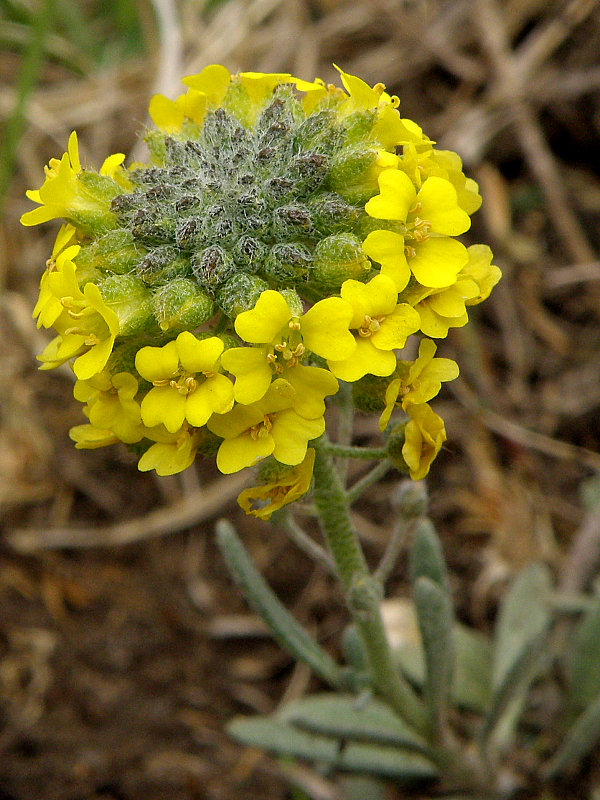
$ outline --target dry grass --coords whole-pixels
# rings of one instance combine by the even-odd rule
[[[508,577],[534,558],[547,560],[570,588],[582,588],[600,561],[598,522],[584,517],[578,495],[580,483],[600,468],[600,265],[599,260],[600,179],[597,156],[600,127],[600,4],[592,0],[447,0],[230,0],[203,17],[200,3],[154,0],[154,9],[140,2],[147,55],[77,74],[56,62],[48,64],[26,108],[26,123],[0,225],[0,500],[5,526],[0,581],[4,633],[0,649],[0,702],[4,710],[0,797],[29,800],[46,784],[45,798],[284,798],[280,766],[228,744],[220,729],[234,711],[265,710],[304,691],[310,678],[275,650],[235,596],[211,542],[212,519],[232,512],[250,541],[258,563],[295,612],[333,647],[344,616],[321,567],[314,568],[281,535],[273,536],[231,510],[240,484],[221,478],[205,463],[196,473],[160,480],[140,473],[122,450],[76,452],[66,436],[69,427],[82,421],[71,393],[70,371],[36,372],[34,356],[45,339],[29,318],[53,232],[19,228],[18,218],[29,206],[23,190],[40,184],[43,162],[63,152],[70,130],[78,130],[84,159],[97,166],[107,152],[131,152],[152,92],[177,93],[179,78],[217,60],[234,70],[286,71],[334,81],[333,62],[371,82],[382,81],[401,98],[403,114],[415,118],[440,145],[456,149],[481,187],[485,205],[474,221],[473,240],[491,243],[505,278],[467,328],[453,331],[440,349],[461,364],[462,378],[437,402],[449,433],[448,449],[437,462],[431,479],[432,513],[446,545],[462,617],[485,628]],[[385,544],[388,485],[358,511],[370,554],[376,559]],[[0,55],[0,121],[13,108],[16,56],[8,49]],[[310,784],[309,797],[339,797],[331,785],[299,770],[294,780]],[[372,420],[358,421],[362,439],[377,435]],[[402,568],[394,585],[402,592]]]

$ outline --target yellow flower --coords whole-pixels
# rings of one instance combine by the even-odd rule
[[[409,421],[405,428],[405,442],[402,449],[402,455],[409,469],[410,477],[414,480],[420,480],[428,474],[431,464],[440,450],[447,437],[443,420],[432,410],[427,403],[408,406]]]
[[[65,224],[59,230],[53,248],[51,257],[46,263],[46,267],[40,282],[40,291],[37,303],[34,308],[32,316],[37,319],[37,328],[43,326],[47,328],[53,325],[64,309],[60,299],[51,289],[49,283],[49,277],[52,272],[61,272],[68,261],[74,267],[73,260],[81,248],[74,241],[76,229],[70,224]]]
[[[151,427],[163,424],[169,433],[176,433],[182,426],[185,420],[194,427],[202,427],[213,413],[224,413],[232,408],[234,400],[232,382],[219,372],[219,360],[224,348],[223,341],[217,337],[198,340],[190,331],[184,331],[174,340],[162,347],[145,347],[138,351],[135,361],[137,372],[155,386],[146,394],[141,403],[141,417],[146,426]]]
[[[149,112],[151,118],[157,127],[167,133],[179,132],[187,120],[200,125],[203,121],[207,111],[221,104],[229,87],[231,80],[231,76],[228,70],[220,65],[211,65],[206,67],[198,74],[184,78],[182,82],[189,87],[186,94],[182,94],[173,101],[161,94],[154,95],[150,101]]]
[[[302,356],[307,349],[324,358],[345,358],[354,352],[356,345],[354,338],[348,329],[353,313],[352,307],[340,297],[330,297],[316,303],[303,315],[292,312],[282,294],[272,290],[267,290],[261,294],[254,308],[238,315],[235,321],[235,329],[240,337],[251,344],[268,344],[278,348],[283,346],[282,354],[287,347],[293,353],[299,343],[303,346]]]
[[[113,218],[110,209],[110,200],[122,192],[122,188],[110,175],[124,158],[121,153],[106,160],[103,166],[104,172],[95,183],[85,180],[86,173],[82,170],[79,157],[77,136],[74,131],[69,138],[68,149],[61,159],[51,159],[45,170],[45,181],[38,190],[29,190],[26,194],[28,198],[41,205],[21,216],[21,223],[26,226],[33,226],[57,218],[64,218],[88,232],[90,223],[99,222],[105,227],[110,226]]]
[[[293,407],[297,413],[306,418],[315,418],[323,415],[325,410],[324,397],[337,393],[339,385],[335,377],[327,370],[315,367],[301,365],[300,361],[305,355],[299,353],[303,345],[298,345],[292,350],[289,345],[276,349],[272,346],[258,348],[254,347],[231,348],[224,353],[221,360],[222,366],[235,376],[234,395],[236,401],[243,404],[253,403],[261,399],[267,391],[274,377],[282,377],[292,385],[296,392]]]
[[[111,376],[108,372],[104,371],[89,379],[76,381],[73,392],[75,399],[86,404],[85,412],[92,426],[96,428],[112,431],[121,442],[132,443],[140,441],[144,436],[139,403],[134,399],[138,391],[138,382],[134,376],[126,372],[120,372]]]
[[[267,290],[261,294],[253,309],[240,313],[235,320],[235,329],[239,336],[247,342],[264,346],[248,348],[232,348],[223,355],[222,364],[236,377],[235,400],[246,405],[255,402],[265,395],[274,376],[283,377],[296,389],[293,407],[298,414],[309,419],[321,416],[324,411],[324,397],[338,391],[338,382],[327,370],[301,365],[311,351],[322,357],[348,355],[356,350],[356,343],[348,328],[352,315],[352,307],[341,298],[333,297],[318,302],[303,315],[292,311],[283,295],[273,290]]]
[[[399,292],[406,287],[412,273],[421,285],[437,288],[451,285],[468,258],[466,248],[461,243],[449,237],[463,233],[470,227],[470,217],[458,204],[456,191],[450,181],[434,176],[424,181],[418,192],[410,178],[402,171],[391,169],[382,172],[378,178],[380,193],[366,202],[365,209],[370,216],[380,219],[398,221],[404,225],[405,233],[385,230],[372,231],[363,242],[363,249],[368,256],[382,265],[381,271],[393,279]]]
[[[458,154],[451,151],[439,150],[430,146],[423,149],[418,148],[412,143],[407,143],[403,149],[403,154],[399,160],[398,168],[407,173],[417,188],[421,187],[423,181],[430,177],[436,176],[450,181],[456,190],[458,205],[469,215],[475,213],[481,205],[482,200],[477,183],[473,179],[467,178],[462,170],[462,162]]]
[[[387,388],[385,396],[386,407],[380,418],[379,426],[382,431],[386,428],[394,408],[399,405],[406,411],[413,405],[425,404],[439,393],[442,382],[455,379],[459,373],[458,365],[450,359],[434,357],[437,348],[434,342],[428,339],[423,339],[420,344],[418,358],[414,361],[402,361],[398,362],[397,372],[400,376],[392,381]]]
[[[75,273],[75,265],[70,261],[65,261],[61,271],[49,273],[47,282],[49,291],[52,296],[59,299],[63,309],[59,316],[52,323],[59,335],[55,337],[38,357],[42,364],[41,370],[53,368],[76,356],[73,368],[78,379],[86,380],[103,370],[111,354],[115,339],[119,332],[119,321],[116,313],[106,305],[97,286],[88,282],[82,291],[79,287]]]
[[[98,428],[90,424],[84,424],[72,427],[69,431],[69,436],[75,443],[75,449],[96,449],[114,444],[119,441],[117,437],[111,430]]]
[[[478,304],[488,297],[492,289],[500,279],[501,275],[499,268],[491,264],[492,256],[490,248],[484,245],[473,245],[467,249],[468,261],[459,273],[453,285],[443,289],[430,289],[416,284],[406,289],[402,296],[418,311],[421,321],[420,330],[428,336],[439,338],[447,336],[449,328],[462,327],[469,321],[466,306]]]
[[[224,439],[217,454],[217,467],[226,475],[254,465],[271,454],[283,464],[297,465],[305,458],[308,441],[322,435],[325,425],[323,417],[307,420],[293,410],[295,391],[289,383],[281,378],[272,383],[264,397],[260,401],[246,405],[237,405],[228,413],[221,415],[213,415],[207,423],[209,430]]]
[[[390,375],[396,367],[396,357],[393,350],[404,347],[407,337],[418,330],[420,321],[418,313],[407,303],[397,304],[398,295],[394,282],[386,276],[379,274],[366,284],[353,280],[348,280],[343,283],[341,289],[342,298],[353,308],[353,316],[350,322],[350,328],[356,330],[356,350],[345,360],[328,360],[328,366],[335,376],[346,381],[355,381],[367,374],[382,376]]]
[[[161,425],[145,431],[146,437],[155,442],[139,459],[138,466],[139,471],[148,471],[154,469],[159,476],[173,475],[183,471],[193,464],[196,455],[198,444],[198,435],[196,430],[185,423],[176,433],[170,433]]]
[[[286,470],[274,481],[246,489],[238,496],[238,503],[246,514],[268,520],[275,511],[295,501],[301,497],[309,490],[312,477],[315,457],[315,452],[314,448],[309,448],[303,461],[298,465]]]

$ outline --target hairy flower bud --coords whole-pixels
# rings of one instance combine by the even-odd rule
[[[180,331],[188,329],[194,329],[210,318],[213,312],[212,300],[194,281],[184,278],[177,278],[161,288],[153,295],[153,309],[154,315],[162,331]]]
[[[363,251],[360,239],[351,234],[334,234],[318,242],[314,252],[313,260],[310,270],[310,279],[320,287],[329,288],[339,287],[346,279],[364,280],[371,270],[371,263]]]

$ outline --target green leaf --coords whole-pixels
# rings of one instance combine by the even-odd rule
[[[413,586],[419,577],[426,577],[443,587],[447,587],[448,583],[447,569],[440,541],[433,525],[430,520],[424,519],[419,524],[414,534],[413,542],[410,553],[410,575]]]
[[[242,589],[248,602],[270,628],[273,636],[280,646],[296,658],[308,664],[318,677],[333,686],[340,687],[345,685],[344,675],[341,669],[335,662],[302,627],[282,604],[255,567],[248,553],[231,524],[223,519],[217,522],[216,538],[223,557],[234,579]]]
[[[424,687],[424,695],[428,709],[433,736],[439,736],[441,729],[446,723],[449,696],[454,664],[454,653],[452,637],[453,623],[453,606],[447,591],[428,577],[417,577],[414,587],[414,599],[422,639],[426,665],[426,675]]]
[[[577,720],[567,734],[559,748],[543,771],[546,778],[552,778],[559,774],[574,771],[580,762],[596,744],[600,738],[600,695],[598,695],[593,702]]]
[[[303,730],[339,739],[347,739],[375,744],[388,745],[423,752],[427,752],[427,744],[424,739],[395,714],[387,705],[372,697],[365,699],[358,696],[333,693],[323,693],[303,698],[284,707],[280,713],[280,718]]]
[[[431,763],[421,754],[389,747],[344,741],[313,734],[294,727],[283,720],[275,718],[236,718],[228,725],[228,731],[233,738],[244,744],[260,748],[276,755],[298,758],[322,763],[334,769],[386,777],[410,786],[437,777],[437,772]]]
[[[516,662],[521,658],[532,642],[547,626],[550,620],[550,613],[547,600],[552,588],[552,579],[549,569],[544,564],[531,564],[521,571],[511,585],[501,604],[496,626],[492,680],[496,694],[501,690]]]
[[[453,636],[455,656],[455,666],[451,689],[451,699],[460,707],[481,713],[485,712],[489,706],[491,693],[491,674],[492,652],[491,644],[487,636],[460,623],[455,623],[453,627]],[[408,630],[401,643],[393,642],[395,657],[399,666],[411,683],[423,687],[425,679],[425,662],[413,604],[406,600],[393,602],[401,607],[401,616]],[[358,666],[360,662],[353,653],[352,663]],[[352,642],[355,649],[357,645],[357,637],[353,636]],[[350,631],[346,637],[350,640]]]
[[[546,645],[552,619],[547,601],[552,588],[552,578],[549,570],[544,564],[531,564],[520,572],[509,589],[502,603],[497,621],[492,674],[493,693],[491,706],[482,733],[482,739],[489,742],[500,752],[506,749],[512,738],[527,697],[527,693],[532,682],[539,673],[546,658]]]
[[[569,681],[568,702],[577,709],[583,709],[593,702],[600,693],[600,596],[595,596],[589,609],[584,615],[574,633],[568,664]]]

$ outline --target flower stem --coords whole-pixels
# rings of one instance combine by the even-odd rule
[[[357,535],[351,523],[347,498],[339,477],[333,465],[329,443],[322,439],[315,442],[316,455],[314,473],[315,481],[314,500],[323,532],[336,565],[353,619],[367,652],[375,685],[380,694],[401,717],[418,730],[423,731],[426,726],[426,718],[423,706],[394,663],[380,611],[381,587],[378,581],[371,576]]]
[[[347,446],[329,442],[327,442],[322,445],[331,455],[338,456],[345,458],[350,458],[372,460],[377,460],[387,458],[387,449],[384,447],[377,448],[373,447]]]

